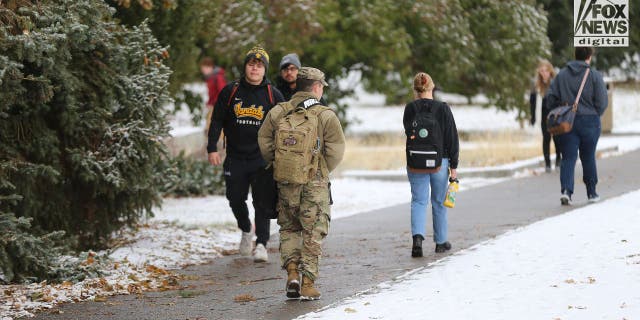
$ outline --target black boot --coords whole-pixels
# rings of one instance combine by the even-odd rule
[[[423,257],[422,246],[422,242],[425,238],[421,235],[414,235],[413,238],[413,244],[411,253],[412,257]]]
[[[437,253],[442,253],[447,251],[451,249],[452,248],[451,244],[448,241],[441,244],[436,244],[435,251]]]
[[[545,172],[550,172],[551,170],[551,161],[549,155],[550,154],[544,154],[545,170]]]

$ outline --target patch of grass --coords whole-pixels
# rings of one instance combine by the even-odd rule
[[[496,132],[466,132],[460,135],[461,142],[460,161],[459,167],[493,166],[530,158],[542,155],[542,133],[538,130],[535,134],[522,130],[509,130]],[[376,133],[362,136],[355,136],[347,137],[347,146],[343,161],[338,168],[338,172],[345,170],[391,170],[403,168],[406,164],[405,157],[405,138],[403,134],[393,133]],[[555,152],[552,143],[551,152]]]
[[[542,133],[534,134],[523,131],[511,131],[472,133],[468,135],[466,141],[461,142],[462,146],[460,153],[460,167],[494,166],[531,158],[542,155]],[[551,143],[551,152],[555,152]]]

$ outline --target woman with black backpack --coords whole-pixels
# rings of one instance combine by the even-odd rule
[[[436,254],[451,250],[451,245],[447,240],[447,208],[443,205],[448,185],[448,177],[452,180],[456,179],[459,151],[459,143],[456,125],[450,108],[446,103],[434,100],[433,95],[434,84],[432,79],[428,74],[421,72],[416,75],[413,82],[413,88],[415,100],[405,105],[403,120],[406,137],[407,174],[411,187],[411,225],[413,240],[412,257],[422,257],[422,242],[425,238],[426,212],[429,199],[431,199],[435,250]]]

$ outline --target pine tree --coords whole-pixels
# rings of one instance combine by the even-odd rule
[[[54,232],[43,235],[34,235],[29,219],[22,217],[18,218],[12,212],[5,212],[0,209],[0,283],[6,283],[25,280],[29,278],[34,278],[38,279],[47,278],[56,262],[59,255],[65,248],[59,244],[64,232]],[[5,192],[14,189],[13,185],[8,179],[8,173],[18,170],[13,164],[7,161],[0,161],[0,189],[5,191],[0,194],[0,203],[3,207],[7,205],[11,206],[23,199],[18,195]],[[37,165],[22,169],[31,170],[38,170]]]
[[[204,102],[200,95],[185,88],[185,84],[201,80],[198,68],[198,61],[203,53],[201,36],[207,37],[210,32],[207,33],[205,21],[216,12],[216,1],[206,0],[136,0],[132,1],[114,0],[105,1],[116,9],[115,18],[121,23],[127,26],[136,26],[146,20],[152,32],[162,46],[168,46],[168,57],[165,62],[173,71],[170,77],[169,91],[172,98],[175,102],[174,112],[179,111],[181,107],[186,106],[191,112],[194,125],[198,125],[201,119]]]
[[[525,118],[528,108],[527,102],[524,96],[530,88],[538,59],[550,56],[550,42],[546,35],[547,19],[544,10],[536,7],[534,1],[519,1],[515,2],[492,0],[461,0],[462,7],[468,15],[469,29],[476,40],[477,50],[473,60],[473,71],[466,76],[459,78],[454,92],[462,91],[468,96],[477,93],[483,93],[489,98],[489,103],[501,109],[506,110],[514,109],[519,110],[518,119]]]
[[[168,102],[168,81],[170,70],[163,62],[167,55],[166,48],[159,45],[146,24],[126,29],[113,21],[114,10],[100,0],[62,0],[39,2],[22,0],[0,3],[0,138],[0,160],[9,184],[0,185],[0,195],[20,195],[22,200],[16,203],[0,202],[0,212],[14,212],[17,217],[31,219],[30,232],[37,236],[60,230],[66,231],[68,242],[81,249],[102,247],[113,231],[126,224],[133,224],[160,201],[159,188],[163,181],[162,166],[167,151],[160,140],[169,132],[162,105]],[[24,220],[13,220],[9,228],[27,230]]]
[[[419,2],[407,1],[403,2],[405,15],[405,27],[410,34],[413,40],[411,44],[411,68],[414,74],[418,71],[426,71],[432,76],[439,89],[462,94],[472,95],[477,93],[476,89],[460,85],[474,73],[475,60],[478,53],[478,44],[475,35],[471,30],[469,15],[464,9],[459,0],[433,0],[428,2]]]

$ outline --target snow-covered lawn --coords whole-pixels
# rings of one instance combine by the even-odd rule
[[[493,107],[484,108],[479,105],[487,101],[481,96],[473,98],[472,105],[466,105],[466,99],[458,95],[441,93],[439,99],[449,102],[459,131],[485,131],[519,130],[521,125],[516,121],[517,111],[500,111]],[[378,132],[403,132],[402,121],[404,106],[384,106],[384,100],[378,96],[365,94],[360,101],[353,99],[347,101],[353,104],[347,111],[347,118],[353,122],[348,129],[348,133],[362,134]],[[635,91],[624,89],[614,89],[612,96],[613,104],[613,133],[640,133],[640,91]],[[527,122],[523,130],[533,133],[539,133],[539,125],[530,126]]]
[[[615,89],[613,97],[613,118],[614,124],[613,133],[640,133],[640,91],[634,91],[626,89]]]
[[[347,109],[347,118],[354,122],[348,128],[348,133],[356,133],[360,134],[378,132],[403,132],[402,121],[404,106],[393,106],[361,107],[355,106]],[[452,106],[452,111],[459,131],[487,131],[516,130],[520,129],[519,124],[516,120],[517,111],[500,111],[493,108],[485,108],[478,106],[472,106],[458,107]],[[525,130],[539,132],[539,127],[526,126]]]
[[[402,118],[404,106],[385,106],[385,99],[383,95],[365,92],[361,86],[356,86],[354,97],[346,98],[340,101],[350,106],[347,112],[347,119],[352,121],[347,133],[363,134],[377,132],[397,132],[402,133]],[[500,111],[493,107],[485,108],[480,106],[488,101],[482,94],[472,98],[472,105],[467,105],[467,99],[460,95],[440,92],[437,98],[447,102],[452,106],[452,111],[458,127],[459,131],[486,131],[517,130],[521,129],[517,120],[517,111]],[[640,91],[634,91],[629,89],[615,88],[612,92],[614,133],[640,133]],[[179,136],[202,132],[204,119],[201,126],[192,126],[190,113],[184,108],[171,118],[171,136]],[[206,87],[198,82],[188,86],[188,88],[206,98]],[[540,125],[531,126],[526,123],[524,130],[538,134]]]
[[[585,207],[520,228],[409,273],[392,282],[388,282],[315,313],[308,314],[297,319],[538,319],[636,319],[640,314],[640,208],[640,190]]]

